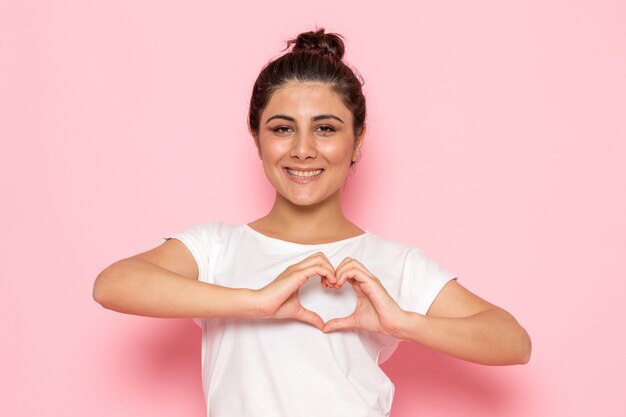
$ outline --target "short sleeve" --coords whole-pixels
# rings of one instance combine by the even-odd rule
[[[212,276],[210,272],[209,262],[210,258],[210,252],[212,245],[212,238],[214,229],[214,225],[211,221],[190,226],[186,229],[170,234],[166,239],[174,238],[180,241],[186,246],[193,256],[197,264],[199,273],[199,280],[205,282],[213,282]],[[193,320],[198,326],[202,327],[202,318],[193,318]]]
[[[209,256],[211,248],[211,242],[214,226],[213,222],[206,222],[204,223],[196,224],[188,228],[169,235],[166,239],[174,238],[180,241],[186,246],[193,256],[197,264],[199,273],[198,280],[205,282],[212,282],[209,272]]]
[[[426,256],[422,251],[417,248],[412,248],[406,255],[400,289],[399,304],[402,309],[415,312],[425,315],[437,296],[446,283],[455,278],[453,274],[443,269],[434,261]]]

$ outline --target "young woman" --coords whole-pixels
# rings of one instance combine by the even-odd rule
[[[418,248],[382,238],[353,224],[342,212],[340,193],[352,165],[358,161],[365,134],[365,101],[359,80],[342,59],[345,48],[340,36],[319,31],[303,33],[287,43],[294,48],[264,67],[253,88],[249,113],[249,126],[267,177],[276,190],[275,204],[267,215],[248,224],[201,223],[174,234],[156,248],[114,263],[100,273],[94,285],[94,298],[105,307],[119,312],[158,317],[198,317],[203,329],[202,367],[207,413],[212,417],[253,416],[388,416],[395,387],[378,366],[392,354],[400,341],[412,341],[465,360],[492,365],[521,364],[528,362],[532,345],[527,333],[508,312],[472,294]]]

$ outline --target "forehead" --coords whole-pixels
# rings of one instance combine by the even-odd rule
[[[350,111],[344,104],[340,97],[328,84],[312,82],[307,82],[291,81],[286,84],[274,92],[263,112],[265,114],[270,115],[274,113],[283,113],[292,115],[296,117],[299,115],[306,116],[310,116],[327,113],[341,114],[345,117],[351,115]]]

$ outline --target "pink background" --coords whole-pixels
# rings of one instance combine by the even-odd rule
[[[114,261],[158,245],[166,235],[202,221],[248,222],[267,213],[273,197],[245,125],[248,98],[255,76],[268,59],[279,54],[285,39],[317,25],[346,35],[348,60],[363,73],[369,106],[369,128],[363,156],[346,190],[346,212],[358,225],[383,236],[419,246],[473,291],[511,311],[528,330],[534,341],[533,357],[527,366],[487,367],[462,362],[405,342],[383,368],[397,385],[392,416],[624,416],[625,352],[623,311],[626,273],[626,23],[626,3],[619,1],[457,1],[355,2],[231,1],[221,2],[107,1],[0,1],[0,185],[2,189],[0,311],[2,318],[0,416],[203,416],[204,408],[200,378],[200,330],[189,320],[135,317],[104,310],[90,298],[96,273]]]

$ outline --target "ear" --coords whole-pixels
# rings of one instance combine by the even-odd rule
[[[359,160],[361,155],[361,147],[363,143],[366,131],[366,126],[364,125],[360,133],[356,138],[355,148],[354,149],[352,159],[355,162]]]

